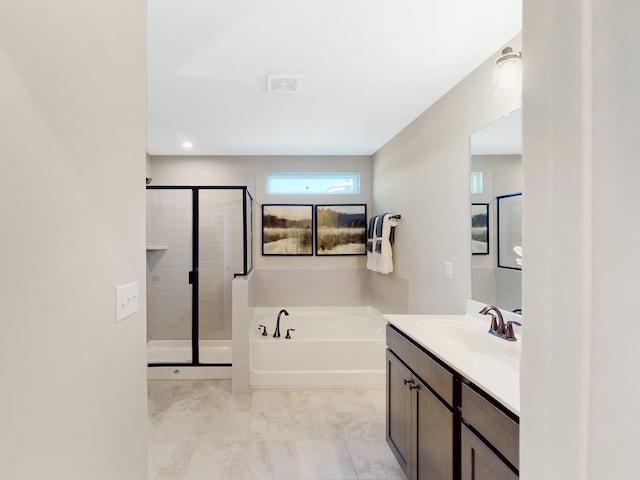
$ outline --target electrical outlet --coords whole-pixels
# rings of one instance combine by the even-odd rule
[[[133,282],[116,288],[116,323],[117,323],[137,312],[138,308],[138,282]]]

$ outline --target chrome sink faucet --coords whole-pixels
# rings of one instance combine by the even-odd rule
[[[277,321],[275,331],[273,335],[274,338],[280,338],[281,334],[280,333],[280,320],[281,316],[284,312],[285,316],[287,316],[290,314],[284,309],[281,309],[277,316]]]

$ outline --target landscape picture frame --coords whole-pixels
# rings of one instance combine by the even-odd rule
[[[367,204],[320,204],[315,206],[315,256],[347,256],[366,255],[367,225]]]
[[[488,255],[490,246],[489,239],[489,203],[473,203],[471,206],[471,247],[473,255]]]
[[[307,204],[262,204],[262,256],[313,256],[313,205]]]

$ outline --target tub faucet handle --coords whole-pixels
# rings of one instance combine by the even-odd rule
[[[268,335],[267,333],[266,326],[264,325],[258,325],[259,330],[262,329],[262,333],[261,334],[262,336],[266,336]]]
[[[291,328],[286,330],[286,334],[285,339],[290,339],[292,338],[289,332],[291,331],[295,331],[295,329]]]

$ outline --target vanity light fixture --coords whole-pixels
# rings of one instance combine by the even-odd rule
[[[507,47],[502,50],[501,56],[496,60],[496,64],[493,71],[493,80],[496,96],[509,96],[521,92],[522,76],[522,71],[521,52],[513,52],[512,47]]]

